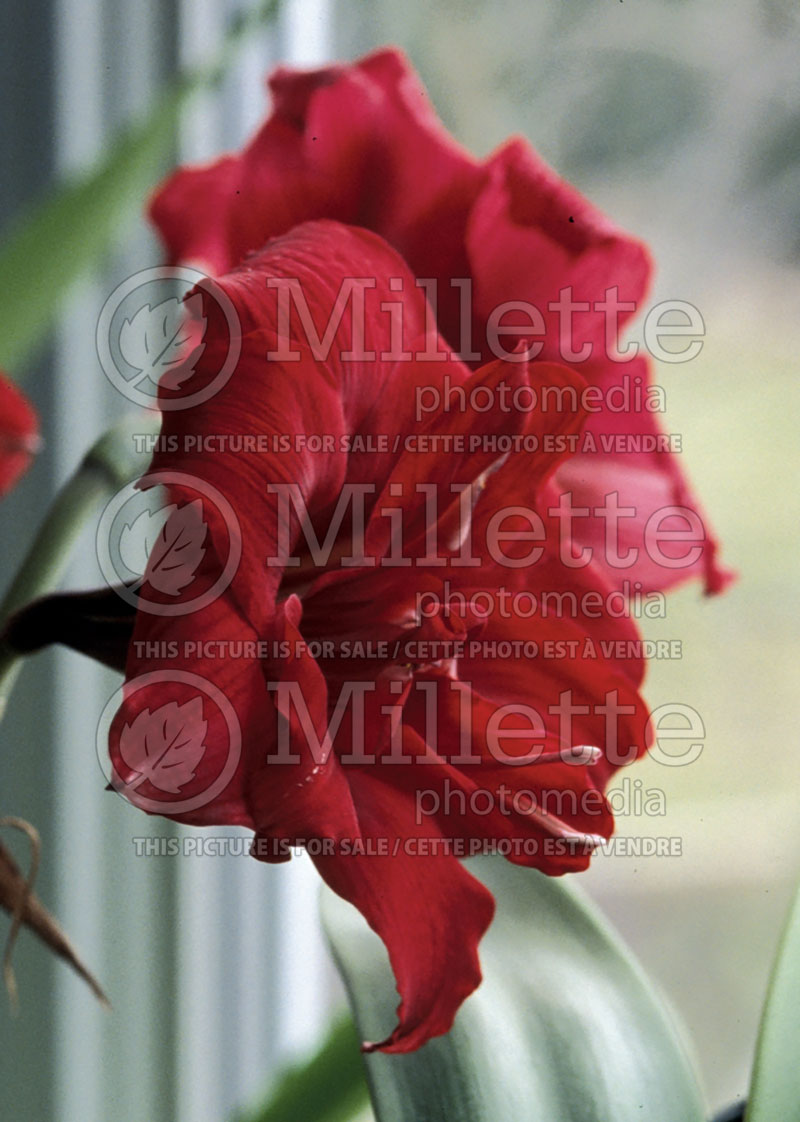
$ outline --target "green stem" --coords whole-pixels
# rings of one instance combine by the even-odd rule
[[[74,546],[85,523],[101,503],[108,500],[146,467],[148,457],[135,451],[134,434],[154,434],[158,432],[161,417],[150,414],[128,418],[105,433],[87,452],[76,471],[55,496],[26,555],[0,607],[0,632],[11,615],[35,599],[53,590],[64,576]],[[0,720],[3,715],[23,658],[0,640]]]

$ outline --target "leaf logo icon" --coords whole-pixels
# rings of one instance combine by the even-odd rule
[[[193,373],[194,365],[187,360],[191,357],[196,362],[205,346],[201,341],[205,333],[207,322],[202,313],[202,300],[198,293],[184,302],[174,296],[156,305],[144,305],[132,318],[124,320],[119,337],[119,349],[125,361],[138,372],[137,382],[147,377],[171,389],[177,389]],[[186,349],[191,340],[197,344],[189,356]]]
[[[204,543],[207,533],[207,525],[203,519],[202,500],[196,499],[180,507],[173,506],[168,508],[169,514],[151,549],[145,575],[145,579],[153,589],[169,596],[177,596],[192,580],[206,552]]]
[[[126,724],[121,732],[119,746],[120,754],[124,762],[139,777],[124,785],[127,790],[134,790],[147,779],[155,788],[165,793],[178,794],[183,786],[195,778],[195,770],[206,749],[204,742],[207,730],[207,722],[203,716],[202,698],[198,696],[181,705],[176,702],[169,702],[155,710],[143,709],[130,725]]]
[[[173,504],[154,511],[144,510],[130,523],[126,523],[121,532],[118,547],[119,556],[122,563],[128,571],[140,577],[145,573],[148,557],[153,550],[157,539],[167,520],[178,511],[177,505]]]

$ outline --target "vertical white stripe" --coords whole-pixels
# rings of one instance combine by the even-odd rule
[[[180,66],[187,68],[201,65],[212,61],[223,35],[226,22],[226,5],[218,0],[180,0],[178,37]],[[229,146],[222,134],[222,117],[219,91],[213,90],[198,94],[183,115],[179,139],[180,158],[187,162],[202,162],[210,159]]]
[[[236,883],[237,903],[235,912],[238,929],[236,972],[237,1002],[237,1075],[240,1102],[260,1093],[264,1087],[279,1055],[279,1028],[275,1014],[279,981],[276,932],[281,922],[277,883],[283,870],[257,861],[248,856],[238,859]]]
[[[329,61],[332,44],[332,5],[330,0],[287,0],[284,8],[283,17],[284,48],[283,55],[286,61],[299,66],[311,66]]]
[[[96,158],[102,147],[103,135],[102,88],[103,59],[101,21],[103,0],[57,0],[55,7],[56,128],[55,132],[56,164],[59,171],[85,166]]]
[[[217,875],[218,861],[180,856],[179,880],[178,1015],[178,1069],[180,1073],[178,1092],[178,1119],[182,1122],[205,1122],[225,1117],[222,1107],[220,1058],[222,1035],[218,1014],[223,976],[223,959],[220,935],[224,919],[220,907],[221,885]]]
[[[57,739],[55,744],[57,851],[56,855],[57,914],[86,959],[98,969],[102,960],[103,908],[99,886],[102,880],[102,818],[99,795],[103,791],[93,764],[91,704],[79,704],[77,700],[96,696],[96,675],[92,667],[60,652],[56,664]],[[56,166],[61,173],[84,166],[96,158],[102,146],[102,87],[101,0],[60,0],[56,7]],[[61,1117],[102,1122],[99,1058],[103,1031],[91,996],[70,972],[57,972],[55,1100]],[[67,362],[91,372],[95,366],[91,325],[85,311],[100,294],[97,285],[87,284],[74,296],[64,314],[56,345],[56,416],[70,418],[53,437],[57,480],[65,479],[102,425],[97,395],[69,383]]]
[[[152,834],[158,827],[153,821],[137,815],[109,793],[95,755],[96,721],[117,682],[113,675],[69,652],[57,659],[56,707],[59,718],[55,748],[58,913],[85,958],[109,991],[113,1012],[103,1012],[85,986],[66,971],[58,971],[55,1096],[59,1117],[101,1122],[113,1115],[118,1122],[135,1122],[143,1117],[165,1122],[172,1113],[163,1093],[172,1065],[171,1040],[165,1053],[165,1031],[161,1031],[165,940],[173,937],[152,907],[164,875],[154,862],[134,858],[131,836]],[[87,167],[102,155],[110,129],[106,111],[114,109],[115,125],[146,107],[158,86],[157,2],[149,0],[125,10],[114,0],[59,0],[56,24],[57,167],[62,173]],[[112,391],[99,369],[94,340],[97,315],[110,286],[99,277],[79,287],[63,316],[55,347],[55,415],[64,420],[52,436],[58,481],[68,477],[97,436],[131,406]],[[95,557],[93,524],[82,537],[67,583],[71,588],[101,585]],[[142,265],[133,241],[115,264],[115,274],[124,274]]]
[[[318,1042],[326,1026],[330,1009],[326,974],[328,955],[322,933],[319,915],[320,880],[311,860],[304,855],[296,858],[281,868],[278,901],[280,924],[279,930],[278,983],[276,1018],[280,1028],[279,1043],[283,1060],[307,1051]]]

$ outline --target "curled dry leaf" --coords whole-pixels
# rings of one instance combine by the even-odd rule
[[[15,860],[4,845],[0,842],[0,905],[12,915],[12,922],[7,939],[3,960],[4,979],[13,1008],[17,1003],[17,988],[11,960],[16,939],[21,926],[27,926],[57,955],[68,963],[89,986],[100,1002],[106,1006],[110,1004],[100,985],[78,956],[67,937],[56,921],[33,893],[33,887],[38,869],[41,845],[38,833],[31,824],[20,818],[9,816],[0,818],[0,826],[14,827],[25,833],[31,845],[31,865],[27,878],[23,875]]]

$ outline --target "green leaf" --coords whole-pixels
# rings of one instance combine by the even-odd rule
[[[16,375],[36,345],[44,338],[57,318],[61,301],[74,282],[89,271],[112,245],[114,234],[123,223],[141,211],[147,194],[159,178],[174,140],[181,112],[191,97],[220,80],[237,44],[247,33],[273,19],[279,8],[278,0],[268,0],[232,24],[215,64],[189,71],[163,93],[143,120],[127,128],[113,141],[101,163],[88,173],[57,186],[46,199],[20,217],[0,252],[0,306],[3,310],[3,326],[0,332],[0,367]]]
[[[698,1122],[704,1117],[702,1100],[691,1064],[669,1016],[633,959],[595,910],[573,886],[495,858],[485,858],[468,866],[491,890],[498,901],[497,915],[480,948],[484,982],[462,1007],[451,1032],[410,1055],[370,1055],[365,1058],[376,1117],[381,1122],[496,1122],[508,1119],[547,1122]],[[354,1007],[358,1027],[363,1039],[384,1039],[394,1025],[397,998],[384,947],[351,906],[326,890],[323,906],[325,925]]]
[[[797,1122],[800,1118],[800,1066],[797,1061],[800,1048],[800,891],[798,893],[783,935],[771,978],[762,1017],[745,1122]]]
[[[279,1078],[275,1089],[265,1106],[236,1115],[235,1122],[347,1122],[368,1103],[368,1095],[358,1040],[351,1020],[348,1016],[333,1027],[321,1048],[308,1062],[290,1067]]]

